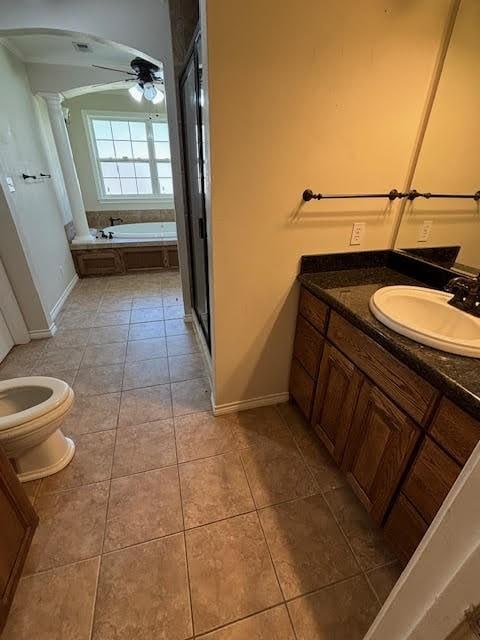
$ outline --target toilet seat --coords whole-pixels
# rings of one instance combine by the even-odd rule
[[[0,382],[0,404],[3,395],[8,396],[8,391],[12,392],[22,388],[32,388],[45,389],[51,391],[50,395],[39,403],[25,408],[26,409],[17,412],[13,411],[7,415],[2,416],[0,411],[0,433],[18,426],[25,427],[34,420],[44,415],[53,411],[65,403],[73,392],[67,383],[61,380],[49,377],[39,376],[12,379]]]

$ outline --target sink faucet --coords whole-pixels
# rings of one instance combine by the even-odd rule
[[[480,316],[480,272],[476,278],[464,277],[456,277],[450,280],[445,287],[446,291],[454,294],[448,304],[476,316]]]
[[[119,217],[119,218],[110,217],[109,219],[110,221],[110,226],[114,226],[116,222],[123,222],[123,219]]]

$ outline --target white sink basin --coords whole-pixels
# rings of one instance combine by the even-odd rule
[[[395,331],[422,344],[447,352],[472,357],[480,358],[480,319],[473,316],[448,304],[452,294],[420,287],[408,286],[388,286],[380,289],[370,298],[370,310],[379,321]]]

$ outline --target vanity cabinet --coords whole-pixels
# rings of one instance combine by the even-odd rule
[[[344,472],[350,485],[374,521],[381,527],[402,562],[408,561],[437,513],[480,437],[480,422],[459,408],[419,375],[394,357],[390,352],[303,287],[300,297],[290,383],[290,393],[337,464]]]

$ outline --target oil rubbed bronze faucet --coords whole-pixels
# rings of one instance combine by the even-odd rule
[[[476,278],[464,277],[456,277],[450,280],[445,287],[446,291],[454,294],[448,304],[480,318],[480,272]]]
[[[114,226],[117,222],[123,222],[123,219],[121,218],[117,218],[111,217],[109,218],[110,222],[110,226]]]

